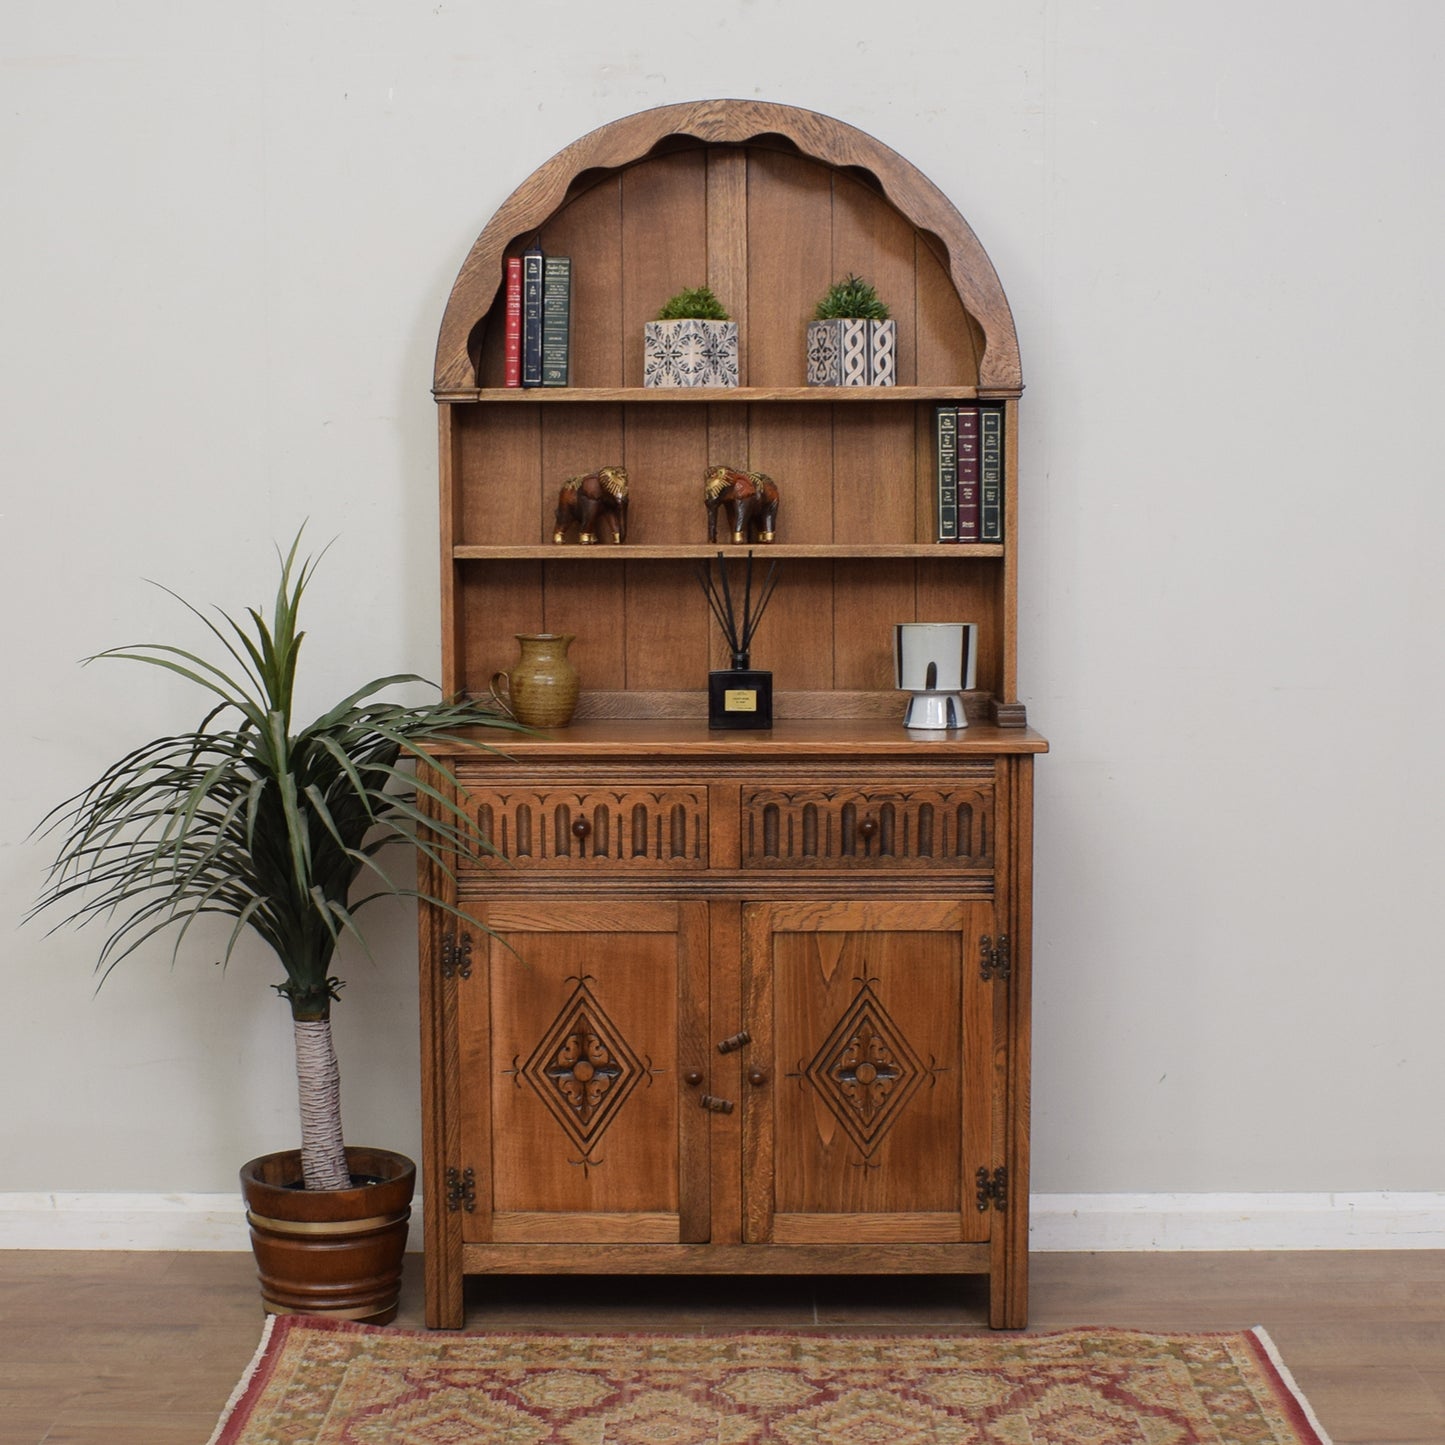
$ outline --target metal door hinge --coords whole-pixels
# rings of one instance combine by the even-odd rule
[[[469,979],[472,971],[471,961],[472,941],[468,934],[447,934],[441,944],[441,969],[444,978],[460,977],[462,979]]]
[[[996,941],[986,935],[980,938],[980,976],[986,982],[996,978],[1006,982],[1011,976],[1010,942],[1007,935],[1000,935]]]
[[[976,1204],[979,1212],[985,1212],[991,1207],[1002,1212],[1007,1209],[1007,1169],[1002,1165],[991,1172],[985,1167],[980,1165],[976,1174]]]
[[[450,1166],[446,1171],[446,1195],[448,1212],[463,1211],[470,1213],[475,1212],[475,1176],[473,1168],[460,1169]]]

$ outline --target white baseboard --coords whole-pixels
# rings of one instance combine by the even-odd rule
[[[1035,1195],[1031,1200],[1030,1249],[1043,1252],[1365,1249],[1445,1249],[1445,1192],[1230,1194],[1226,1193]]]
[[[0,1248],[52,1250],[248,1250],[250,1246],[240,1195],[222,1194],[64,1193],[0,1193]]]
[[[112,1194],[75,1192],[0,1194],[0,1249],[73,1250],[250,1251],[244,1205],[239,1194]],[[408,1249],[422,1249],[421,1196],[414,1200]]]
[[[1420,1193],[1172,1194],[1035,1195],[1031,1201],[1031,1248],[1040,1252],[1355,1249],[1445,1249],[1445,1192]],[[249,1250],[248,1232],[239,1195],[106,1193],[0,1193],[0,1248],[47,1250]],[[413,1207],[410,1249],[422,1248],[420,1199]]]

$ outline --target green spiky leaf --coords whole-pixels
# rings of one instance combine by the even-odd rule
[[[297,666],[304,634],[298,625],[301,600],[319,559],[300,559],[300,531],[284,558],[270,618],[250,607],[243,622],[219,611],[219,623],[178,597],[205,624],[227,656],[220,665],[182,647],[149,643],[108,650],[96,657],[140,662],[184,677],[211,695],[213,705],[195,729],[156,739],[127,753],[43,820],[38,832],[58,838],[58,854],[32,913],[56,911],[64,924],[102,923],[109,928],[96,964],[102,977],[152,937],[172,930],[175,958],[196,918],[215,913],[234,919],[222,962],[249,928],[275,952],[286,978],[277,986],[298,1017],[325,1017],[340,985],[329,971],[337,944],[346,933],[365,941],[353,918],[361,904],[389,894],[412,896],[451,912],[448,902],[392,883],[375,858],[388,844],[412,844],[449,878],[459,858],[489,846],[450,792],[457,780],[436,762],[428,765],[446,788],[416,777],[412,770],[421,742],[446,739],[485,750],[479,730],[518,726],[465,700],[402,705],[377,698],[393,684],[421,681],[410,674],[373,679],[299,730],[292,719]],[[364,872],[375,891],[355,905],[349,901],[353,886]]]

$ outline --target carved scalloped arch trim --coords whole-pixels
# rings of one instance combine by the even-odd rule
[[[440,329],[434,378],[438,393],[475,385],[467,343],[475,325],[493,307],[501,286],[503,258],[507,245],[520,235],[539,230],[568,197],[579,176],[590,171],[614,171],[646,158],[661,142],[677,136],[708,144],[742,145],[765,136],[784,136],[806,157],[840,170],[867,171],[896,210],[918,229],[936,237],[947,253],[950,279],[964,307],[978,324],[985,340],[979,379],[980,388],[1016,389],[1022,386],[1018,349],[1010,308],[991,261],[966,221],[941,191],[908,161],[866,133],[825,115],[775,103],[721,99],[658,107],[611,122],[579,138],[533,172],[500,207],[472,247],[453,285]]]

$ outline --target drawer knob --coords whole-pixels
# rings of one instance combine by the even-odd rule
[[[751,1042],[751,1035],[747,1030],[743,1030],[730,1037],[721,1041],[717,1045],[718,1052],[724,1054],[738,1050]]]
[[[734,1101],[704,1094],[700,1099],[701,1106],[708,1111],[726,1114],[731,1114],[735,1108]]]
[[[760,1068],[754,1067],[749,1070],[747,1074],[747,1080],[750,1085],[754,1087],[761,1087],[767,1083],[768,1077],[766,1072]]]
[[[574,836],[580,840],[585,839],[591,831],[591,824],[584,818],[578,817],[571,825],[571,831]]]
[[[698,1070],[690,1070],[684,1075],[684,1079],[687,1085],[692,1088],[696,1088],[702,1084],[704,1079],[703,1073]]]
[[[859,834],[865,842],[870,841],[876,834],[878,830],[878,821],[870,815],[864,818],[858,825]]]

